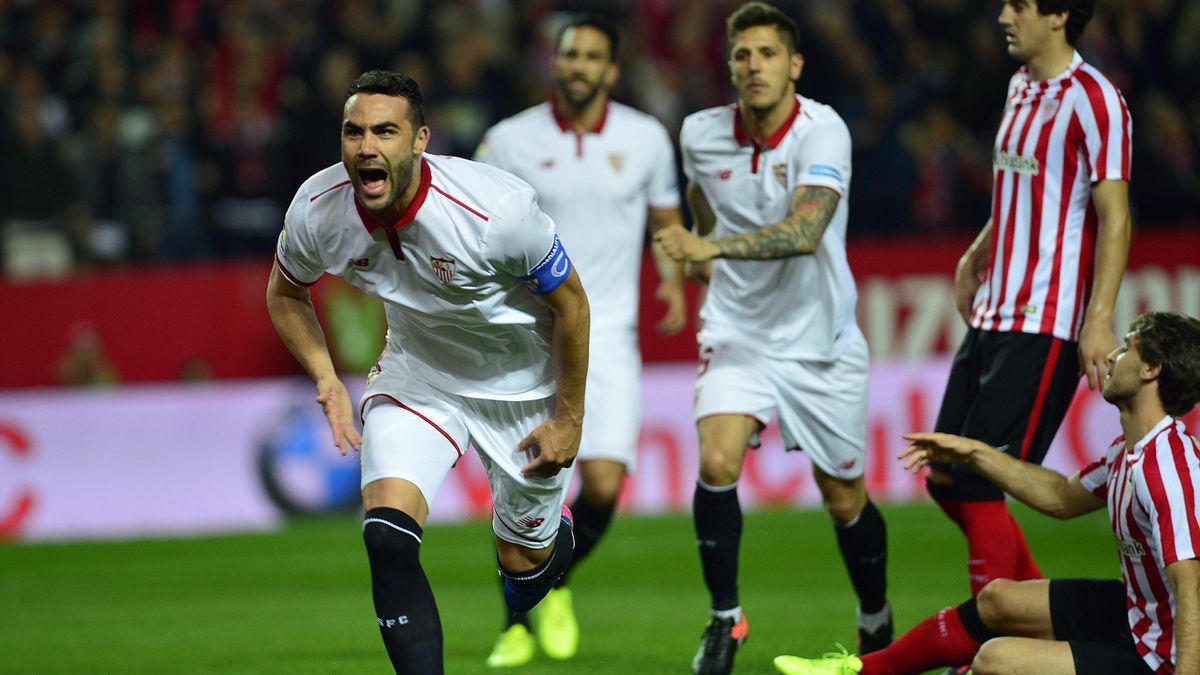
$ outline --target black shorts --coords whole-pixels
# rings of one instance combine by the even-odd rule
[[[1126,592],[1123,582],[1114,580],[1070,579],[1051,579],[1049,588],[1051,620],[1056,639],[1068,642],[1072,652],[1076,673],[1091,675],[1153,675],[1153,671],[1137,652],[1127,617]]]
[[[1079,382],[1077,343],[1062,340],[1049,335],[984,331],[974,328],[969,330],[954,359],[935,427],[936,431],[960,435],[983,441],[1025,461],[1041,463],[1069,407]],[[952,485],[928,484],[932,496],[967,501],[1003,500],[1004,493],[967,466],[935,463],[932,467],[952,476]]]

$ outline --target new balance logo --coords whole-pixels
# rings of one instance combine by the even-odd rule
[[[369,258],[363,257],[365,258],[352,259],[354,258],[349,259],[348,263],[355,267],[365,267],[369,266],[370,262]]]
[[[542,525],[545,521],[545,519],[540,517],[526,517],[519,520],[518,523],[523,526],[529,528],[536,528]]]
[[[732,176],[732,169],[721,169],[716,172],[716,177],[720,180],[725,181],[729,180]]]
[[[385,618],[378,618],[378,623],[380,627],[388,628],[392,628],[398,625],[405,625],[409,624],[409,619],[406,614],[397,617],[384,619]]]

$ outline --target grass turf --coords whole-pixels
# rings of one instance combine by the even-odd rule
[[[296,521],[279,534],[111,543],[0,546],[0,673],[390,673],[373,617],[367,567],[356,517]],[[538,657],[520,672],[653,674],[686,672],[708,613],[689,517],[619,518],[595,554],[573,575],[572,586],[583,635],[578,657],[565,663]],[[751,637],[738,655],[736,673],[772,673],[771,659],[778,653],[820,654],[838,642],[854,646],[853,598],[827,517],[819,511],[747,513],[742,547],[741,596],[752,626]],[[502,617],[487,523],[429,527],[421,556],[439,603],[445,633],[447,673],[481,673]],[[966,596],[965,548],[961,535],[932,505],[884,507],[890,542],[889,595],[899,630]],[[1118,571],[1109,530],[1102,514],[1062,523],[1019,508],[1015,509],[1046,575],[1116,577]]]

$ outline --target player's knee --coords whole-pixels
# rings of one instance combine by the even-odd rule
[[[743,453],[719,446],[706,448],[702,451],[699,470],[700,478],[706,484],[716,487],[722,487],[736,482],[740,475],[742,454]]]
[[[388,559],[393,560],[408,558],[416,559],[419,555],[419,529],[408,515],[398,511],[388,522],[370,517],[364,524],[362,533],[364,544],[369,554],[373,556],[384,556]],[[413,528],[403,528],[410,524]]]
[[[1001,637],[988,640],[981,647],[971,664],[971,671],[976,675],[990,675],[1011,672],[1008,663],[1011,652],[1010,648],[1011,644],[1011,639]]]
[[[1012,597],[1018,582],[1008,579],[999,578],[989,582],[978,594],[976,600],[979,615],[981,620],[988,629],[1003,633],[1012,614]]]
[[[511,573],[521,573],[534,569],[551,555],[552,547],[538,549],[521,546],[507,542],[497,541],[497,557],[500,567],[504,570]]]
[[[581,482],[580,495],[589,505],[599,508],[612,508],[618,499],[624,480],[624,472],[593,476],[588,476]]]

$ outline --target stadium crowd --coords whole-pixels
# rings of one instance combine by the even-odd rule
[[[619,57],[625,72],[615,97],[656,115],[674,134],[686,113],[729,100],[723,20],[738,3],[730,0],[567,1],[535,0],[341,0],[326,2],[287,0],[111,0],[52,2],[0,0],[0,240],[9,269],[21,255],[59,249],[46,266],[171,261],[266,253],[271,249],[293,188],[316,170],[338,160],[329,130],[339,124],[346,85],[364,69],[382,67],[410,73],[423,84],[432,112],[432,152],[470,156],[484,131],[494,122],[544,98],[555,25],[567,11],[601,11],[619,21],[628,38]],[[801,21],[802,52],[825,66],[803,74],[798,90],[838,109],[852,129],[857,200],[850,215],[850,234],[940,234],[979,228],[990,193],[990,148],[1000,106],[994,95],[1018,65],[1006,56],[995,4],[962,0],[795,0],[780,4]],[[1200,6],[1184,0],[1102,1],[1079,49],[1125,93],[1134,117],[1132,197],[1135,223],[1185,223],[1200,217],[1200,92],[1187,85],[1200,62]]]

